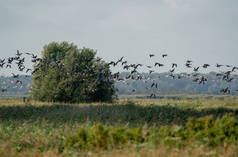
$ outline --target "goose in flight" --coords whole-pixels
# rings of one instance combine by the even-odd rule
[[[163,54],[162,57],[164,58],[168,56],[167,54]]]
[[[153,54],[149,54],[149,56],[150,58],[156,56]]]

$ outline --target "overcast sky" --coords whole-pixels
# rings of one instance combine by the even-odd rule
[[[72,42],[80,47],[86,47],[98,50],[97,55],[105,59],[106,61],[115,60],[123,56],[131,62],[138,63],[150,64],[149,53],[153,53],[158,56],[153,61],[162,61],[160,55],[167,52],[169,56],[165,62],[177,62],[183,64],[188,59],[193,60],[197,65],[205,63],[209,63],[213,64],[217,63],[238,65],[238,0],[116,0],[39,0],[35,1],[31,0],[0,0],[0,39],[1,47],[0,51],[1,57],[6,57],[14,55],[17,49],[26,52],[32,52],[40,54],[43,46],[53,41],[67,41]]]

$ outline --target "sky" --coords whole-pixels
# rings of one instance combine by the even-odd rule
[[[161,62],[165,64],[175,62],[183,66],[187,59],[193,60],[195,65],[199,65],[205,63],[214,64],[218,63],[238,66],[238,0],[121,0],[119,1],[113,0],[39,0],[35,1],[31,0],[0,0],[0,58],[12,56],[19,50],[23,52],[32,52],[40,56],[43,46],[53,41],[61,42],[66,41],[76,44],[79,48],[86,47],[97,50],[97,55],[107,61],[116,60],[123,56],[131,63],[142,63],[146,65],[151,65],[156,61]],[[162,53],[168,53],[166,60],[161,58]],[[150,60],[149,53],[153,53],[157,56]],[[5,71],[0,71],[1,74]]]

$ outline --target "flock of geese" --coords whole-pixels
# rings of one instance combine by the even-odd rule
[[[128,80],[141,80],[145,82],[150,82],[150,86],[145,88],[148,90],[153,89],[153,88],[158,89],[159,87],[158,83],[153,79],[149,75],[155,72],[156,72],[155,68],[158,68],[166,66],[165,64],[157,62],[154,62],[153,65],[146,65],[145,67],[147,68],[149,76],[141,76],[138,71],[139,67],[141,67],[144,65],[140,64],[127,64],[127,61],[123,61],[124,57],[121,58],[115,62],[110,62],[109,65],[114,66],[120,65],[124,68],[123,69],[130,72],[130,74],[124,78],[120,78],[119,72],[113,75],[115,80],[120,81],[126,84]],[[170,68],[168,72],[170,74],[166,75],[172,79],[177,79],[188,78],[192,79],[192,81],[197,83],[200,84],[205,84],[208,80],[205,75],[199,72],[199,69],[206,69],[212,66],[213,65],[208,64],[204,64],[199,66],[193,66],[193,61],[191,60],[187,60],[184,65],[187,68],[192,69],[192,72],[187,74],[188,73],[184,73],[176,74],[175,72],[178,67],[178,63],[172,63],[166,67]],[[238,71],[238,67],[230,65],[228,65],[216,64],[215,67],[220,69],[220,68],[224,67],[228,68],[228,70],[217,73],[216,74],[217,79],[219,79],[228,83],[238,79],[236,74],[234,74]],[[224,88],[220,89],[220,93],[226,94],[230,94],[231,90],[229,86]],[[163,54],[161,55],[162,59],[166,58],[169,54]],[[156,93],[151,93],[149,97],[152,98],[152,97],[156,97]],[[149,58],[152,58],[157,56],[154,54],[149,54]],[[135,92],[137,90],[133,88],[131,92]],[[236,90],[232,92],[238,92],[238,88]]]
[[[123,70],[129,72],[127,76],[121,78],[120,72],[112,73],[111,76],[113,80],[123,83],[128,84],[128,82],[133,81],[141,80],[146,83],[150,83],[146,89],[150,91],[156,91],[156,89],[159,89],[159,84],[155,80],[150,77],[151,74],[156,72],[156,69],[163,67],[169,68],[168,75],[171,79],[175,79],[190,78],[194,82],[201,84],[205,84],[209,79],[204,75],[198,71],[201,69],[206,69],[213,66],[209,64],[205,64],[198,66],[193,66],[193,60],[188,60],[184,63],[184,67],[192,70],[192,72],[187,74],[188,73],[175,73],[178,67],[178,63],[171,63],[170,65],[166,65],[160,62],[155,62],[151,65],[135,64],[130,64],[122,57],[116,61],[112,61],[106,64],[110,67],[116,67],[121,66]],[[37,63],[45,63],[49,62],[45,59],[43,59],[32,53],[21,53],[18,49],[14,57],[10,57],[2,59],[0,59],[0,69],[3,68],[9,69],[16,66],[18,71],[26,74],[25,77],[28,77],[36,72],[40,69],[40,65],[43,65]],[[227,67],[225,68],[229,70],[221,71],[215,75],[219,79],[229,83],[233,81],[238,78],[235,78],[235,74],[238,70],[238,67],[230,65],[215,64],[215,67],[218,68]],[[10,83],[17,85],[22,85],[22,81],[20,79],[20,74],[16,74],[12,73],[12,78],[16,79]],[[229,94],[233,92],[238,92],[238,89],[234,91],[231,91],[231,88],[229,86],[219,90],[224,94]],[[31,62],[35,65],[34,68],[27,68],[25,65],[26,59],[30,58]],[[143,67],[147,69],[148,75],[141,75],[138,70]],[[61,62],[56,60],[55,63],[57,64],[52,64],[52,69],[56,65],[62,68],[64,66]],[[1,92],[6,92],[8,87],[2,83]],[[148,97],[152,98],[156,98],[156,92],[152,92]],[[168,54],[162,54],[160,59],[165,60],[168,56]],[[157,56],[154,54],[149,54],[148,59],[156,58]],[[132,88],[131,92],[135,92],[137,90]],[[96,61],[101,61],[101,58],[97,58]],[[101,73],[103,76],[103,70]],[[96,80],[100,78],[95,78]]]

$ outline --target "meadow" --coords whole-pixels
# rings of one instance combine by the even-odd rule
[[[21,98],[6,97],[0,99],[0,157],[9,156],[45,156],[50,157],[73,156],[149,156],[238,156],[238,96],[228,96],[194,95],[190,96],[184,95],[175,95],[173,96],[165,96],[161,99],[134,99],[137,97],[131,97],[128,99],[120,99],[112,103],[90,103],[72,104],[36,102],[34,101],[23,102]]]

